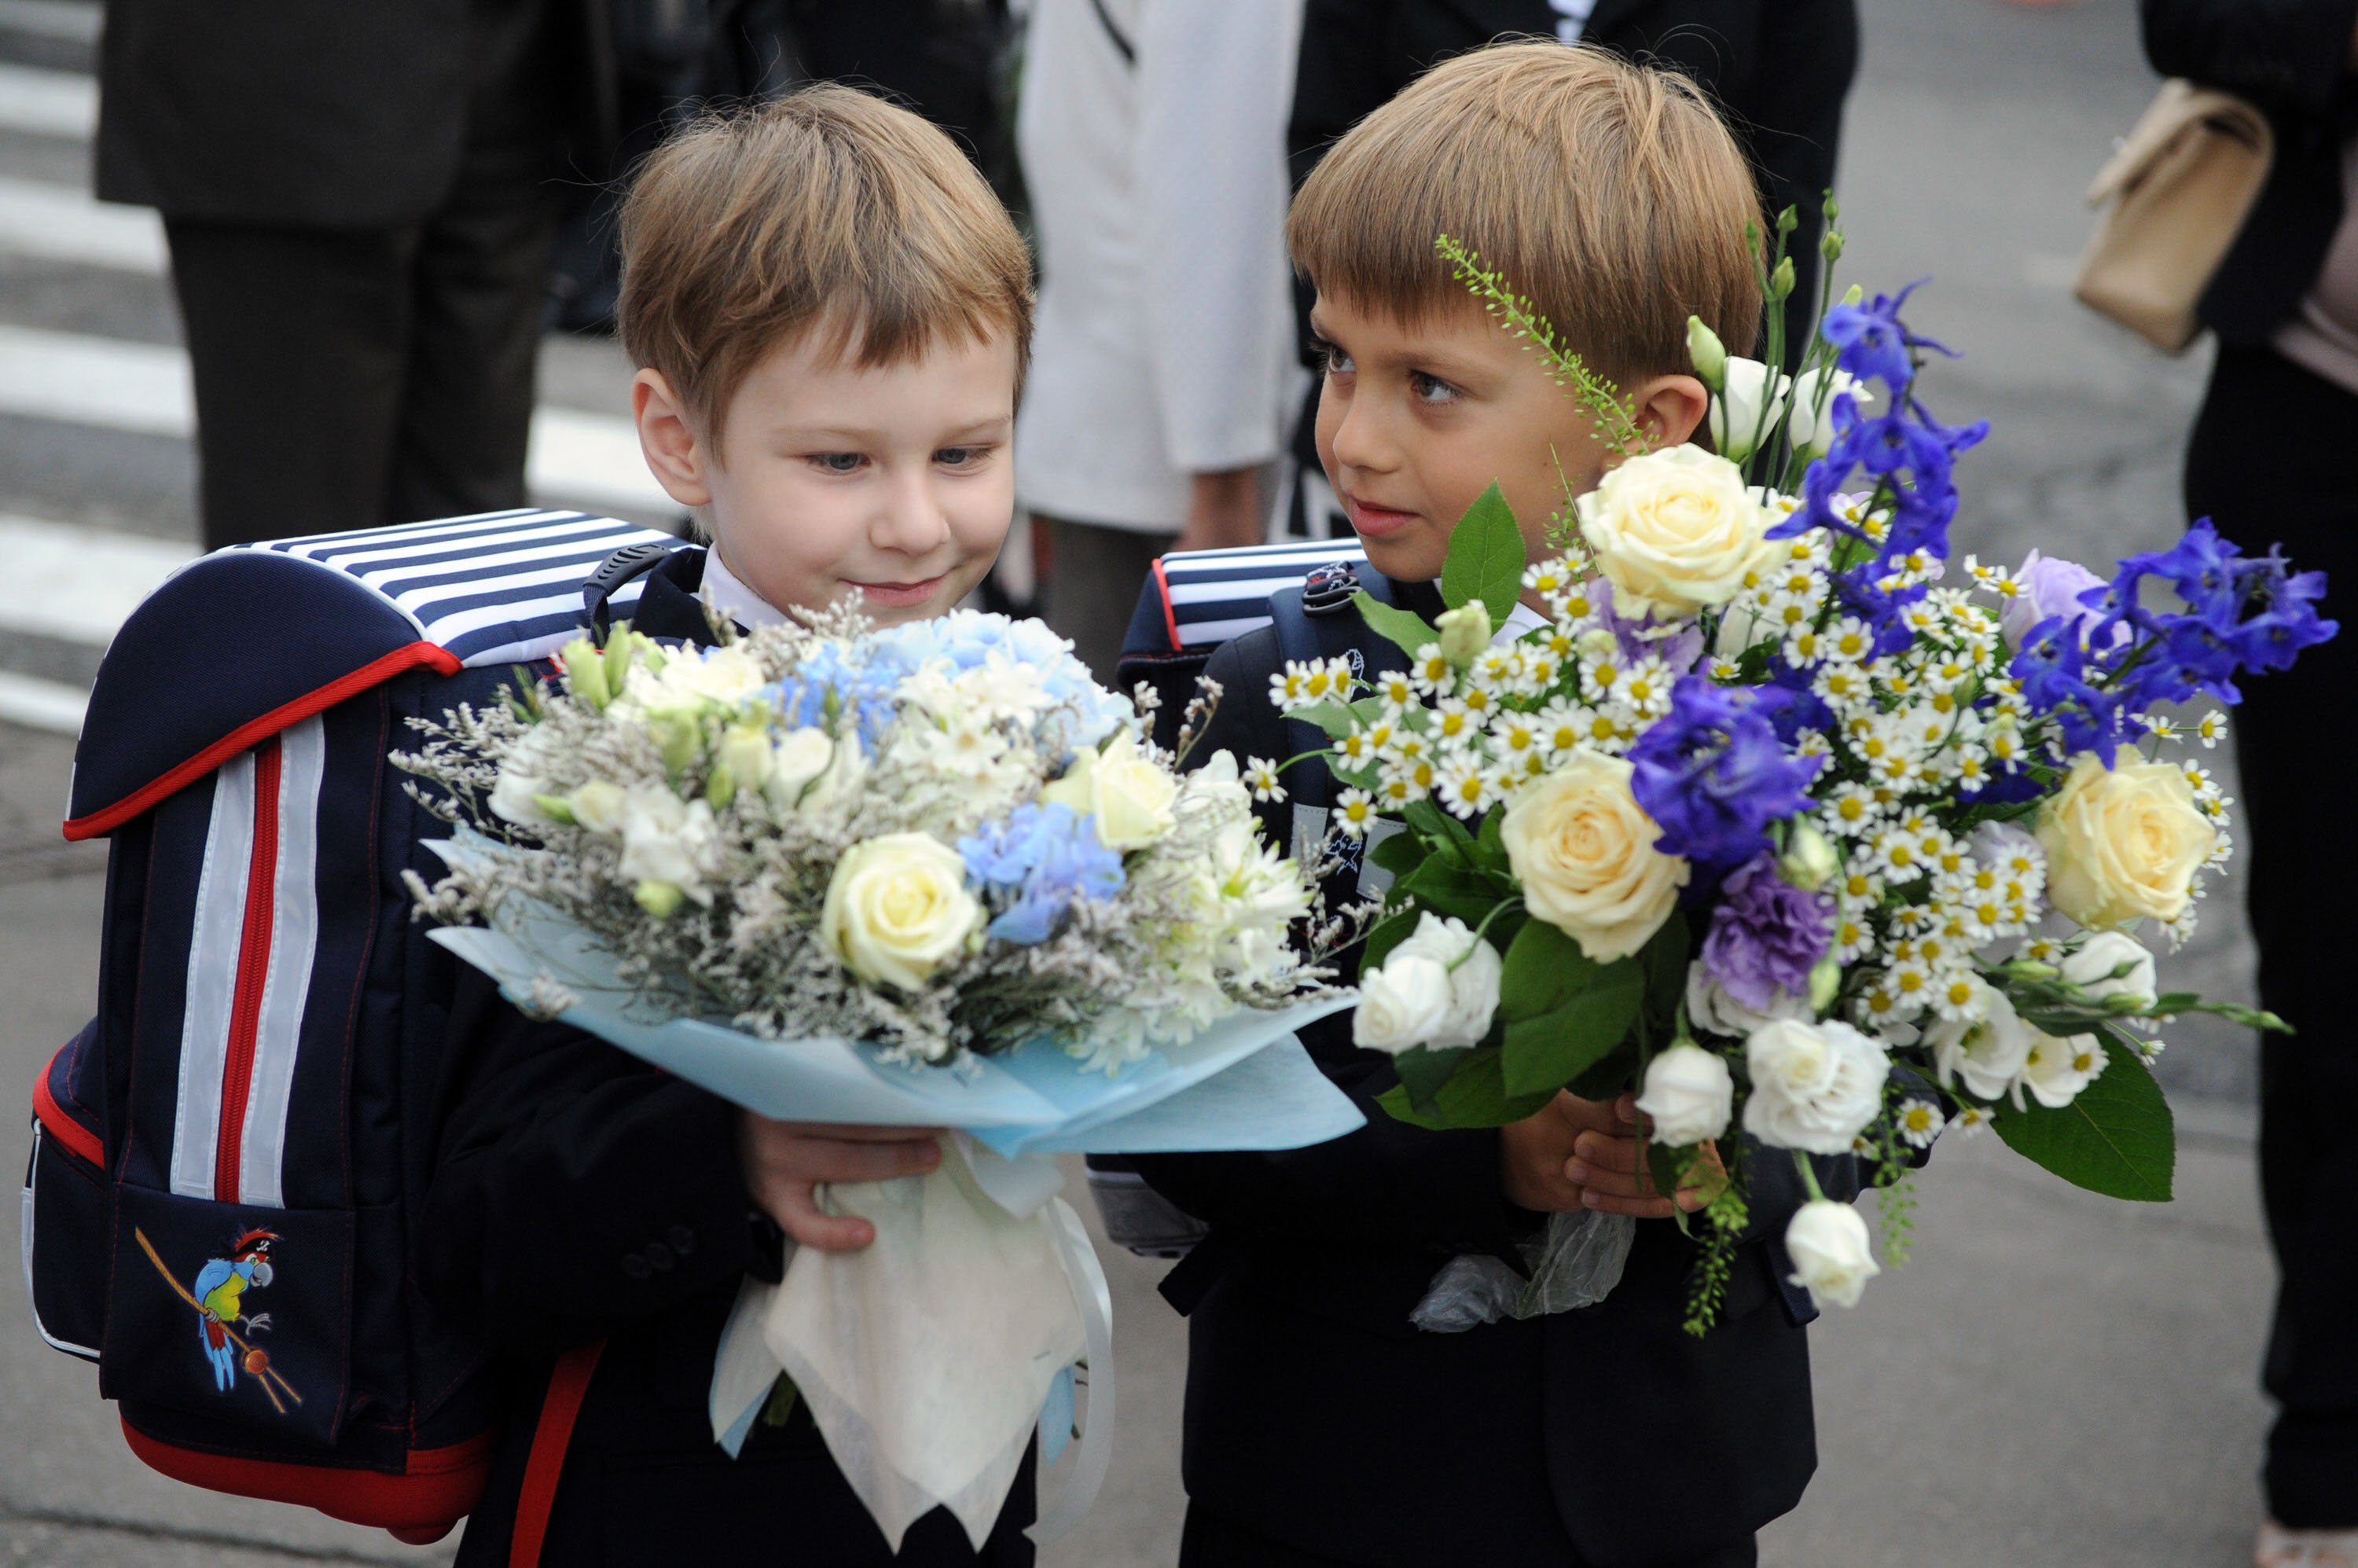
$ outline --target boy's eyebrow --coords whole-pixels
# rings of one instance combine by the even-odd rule
[[[773,437],[789,441],[839,440],[853,444],[875,440],[883,433],[877,429],[852,427],[783,423],[771,428]],[[988,415],[952,428],[942,438],[942,444],[954,444],[961,438],[1001,432],[1014,422],[1012,413]]]

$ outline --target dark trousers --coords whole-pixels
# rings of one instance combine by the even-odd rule
[[[2190,515],[2212,517],[2223,535],[2254,555],[2280,541],[2294,565],[2329,574],[2324,612],[2342,624],[2339,637],[2304,652],[2293,669],[2247,680],[2234,723],[2248,837],[2249,913],[2259,951],[2259,999],[2299,1032],[2262,1039],[2260,1169],[2266,1219],[2281,1280],[2264,1372],[2264,1388],[2279,1404],[2264,1473],[2272,1513],[2289,1528],[2358,1527],[2358,1034],[2353,1034],[2346,983],[2349,889],[2358,884],[2358,829],[2348,798],[2358,740],[2342,718],[2358,687],[2358,397],[2268,351],[2223,347],[2187,455],[2186,496]]]
[[[207,546],[520,506],[525,501],[525,462],[556,211],[546,189],[513,157],[471,156],[443,206],[418,223],[387,231],[341,232],[169,220],[166,229],[196,387],[202,534]]]
[[[1074,641],[1076,654],[1102,685],[1113,686],[1116,664],[1142,587],[1155,559],[1174,546],[1176,534],[1139,531],[1101,524],[1050,519],[1050,559],[1040,589],[1043,619],[1059,634]]]
[[[1346,1559],[1325,1556],[1260,1537],[1216,1515],[1191,1502],[1184,1520],[1178,1568],[1361,1568]],[[1704,1556],[1661,1568],[1754,1568],[1758,1562],[1757,1542],[1748,1537]]]

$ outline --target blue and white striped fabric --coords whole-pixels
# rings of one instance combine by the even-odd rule
[[[443,647],[471,668],[545,658],[577,634],[584,581],[609,555],[627,546],[668,540],[669,535],[630,523],[578,512],[522,509],[363,531],[273,540],[241,548],[279,554],[343,574],[361,584],[417,627],[418,639]],[[644,579],[633,579],[609,600],[618,616],[626,616],[644,588]]]
[[[1356,537],[1278,545],[1186,552],[1163,557],[1155,568],[1166,610],[1167,630],[1176,650],[1219,644],[1271,623],[1270,595],[1301,584],[1317,568],[1333,563],[1361,564],[1366,555]]]

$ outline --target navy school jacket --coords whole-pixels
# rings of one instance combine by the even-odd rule
[[[1212,1230],[1166,1280],[1163,1292],[1192,1318],[1184,1475],[1195,1503],[1268,1537],[1311,1551],[1389,1568],[1464,1561],[1503,1568],[1628,1568],[1690,1558],[1745,1538],[1797,1503],[1816,1463],[1805,1323],[1814,1313],[1774,1240],[1802,1195],[1780,1160],[1757,1164],[1756,1238],[1739,1253],[1722,1324],[1700,1341],[1680,1328],[1693,1247],[1669,1221],[1642,1223],[1622,1281],[1602,1304],[1571,1313],[1440,1336],[1413,1329],[1407,1315],[1453,1252],[1509,1250],[1544,1221],[1500,1196],[1495,1130],[1427,1131],[1393,1119],[1372,1100],[1396,1081],[1387,1057],[1353,1047],[1347,1013],[1304,1030],[1304,1045],[1368,1116],[1363,1130],[1306,1151],[1132,1157],[1150,1184]],[[1405,665],[1350,606],[1353,587],[1433,617],[1442,607],[1433,587],[1381,578],[1348,540],[1164,557],[1146,589],[1124,653],[1122,680],[1152,682],[1163,698],[1158,728],[1167,743],[1199,672],[1226,688],[1198,750],[1279,759],[1323,746],[1323,738],[1269,704],[1269,678],[1287,658],[1351,657],[1370,672]],[[1265,830],[1298,844],[1321,838],[1332,780],[1314,762],[1288,773],[1289,802],[1261,808]],[[1858,1190],[1854,1161],[1822,1163],[1830,1192]]]

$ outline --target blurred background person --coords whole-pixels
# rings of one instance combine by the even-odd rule
[[[1256,544],[1265,536],[1260,470],[1280,454],[1299,375],[1282,229],[1288,199],[1283,142],[1301,12],[1298,0],[1033,0],[1016,135],[1043,269],[1037,337],[1016,439],[1018,501],[1047,535],[1044,615],[1103,679],[1110,679],[1141,581],[1165,550]]]
[[[101,199],[160,209],[195,382],[202,538],[206,546],[519,506],[561,174],[605,175],[613,154],[614,86],[611,44],[589,0],[442,0],[431,5],[283,5],[265,0],[109,0],[101,48],[95,190]]]
[[[1796,342],[1815,311],[1823,199],[1834,182],[1843,111],[1859,60],[1857,0],[1306,0],[1287,143],[1291,178],[1296,189],[1336,138],[1436,62],[1506,36],[1553,37],[1680,70],[1701,86],[1719,109],[1752,162],[1766,217],[1795,206],[1801,225],[1789,240],[1798,281],[1788,305],[1788,342]],[[1312,417],[1299,418],[1292,456],[1296,477],[1287,531],[1315,535],[1337,535],[1348,527],[1325,485],[1310,442]],[[1301,341],[1308,344],[1306,291],[1298,297]]]
[[[2142,0],[2145,48],[2156,70],[2248,98],[2269,116],[2276,146],[2269,178],[2199,308],[2219,340],[2211,381],[2186,453],[2185,498],[2189,517],[2212,517],[2223,535],[2255,546],[2275,540],[2300,568],[2327,573],[2326,613],[2342,621],[2342,635],[2306,653],[2293,669],[2245,681],[2234,724],[2248,837],[2248,911],[2259,954],[2259,1000],[2300,1033],[2262,1038],[2259,1154],[2264,1207],[2280,1278],[2262,1382],[2278,1406],[2262,1473],[2271,1518],[2255,1550],[2259,1568],[2358,1564],[2358,1206],[2350,1198],[2358,1186],[2358,1040],[2350,1028],[2338,911],[2358,873],[2358,832],[2346,804],[2358,741],[2334,719],[2358,687],[2358,0]]]

